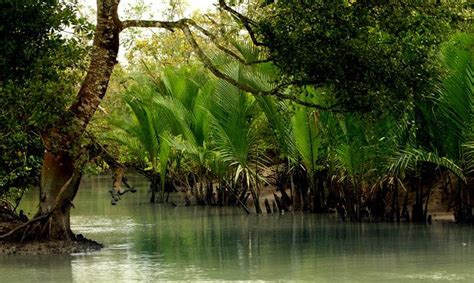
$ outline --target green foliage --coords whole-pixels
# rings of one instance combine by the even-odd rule
[[[317,125],[318,115],[317,111],[311,111],[305,107],[295,112],[292,120],[294,137],[298,152],[302,163],[307,169],[310,181],[312,184],[315,173],[318,171],[319,153],[320,145],[322,138],[319,134]]]
[[[419,163],[424,162],[436,165],[438,167],[443,167],[447,169],[464,181],[466,181],[466,177],[464,175],[463,170],[452,161],[452,160],[445,157],[440,157],[434,153],[412,148],[400,152],[394,157],[393,162],[390,168],[392,175],[399,175],[408,171],[414,171],[418,170]]]
[[[67,39],[60,33],[68,26],[79,26],[85,23],[78,20],[74,6],[55,0],[36,1],[32,0],[5,0],[0,2],[0,46],[2,53],[0,60],[0,82],[15,81],[13,82],[26,81],[39,77],[45,81],[59,79],[57,69],[63,69],[69,64],[74,63],[69,58],[77,58],[79,50],[74,44],[67,44]]]
[[[390,171],[396,175],[403,175],[408,171],[415,175],[422,168],[419,163],[429,163],[438,168],[442,167],[450,171],[460,179],[466,182],[468,177],[472,174],[473,155],[471,146],[474,130],[473,75],[472,69],[474,42],[472,34],[460,33],[452,36],[449,41],[443,44],[441,55],[441,63],[445,68],[446,76],[432,95],[431,99],[417,101],[417,109],[421,110],[419,115],[426,127],[413,132],[414,137],[409,138],[405,144],[401,144],[401,149],[390,160]],[[424,136],[429,137],[430,142],[421,143],[417,135],[422,131]],[[430,149],[422,149],[426,145],[430,145]]]
[[[252,166],[257,160],[258,153],[256,152],[258,148],[255,145],[256,139],[255,130],[253,124],[256,113],[256,108],[255,100],[228,83],[223,81],[219,81],[216,87],[216,91],[213,95],[209,110],[211,117],[211,136],[210,136],[214,148],[225,163],[232,167],[236,167],[234,179],[236,182],[242,175],[249,185],[255,183],[255,165]]]
[[[202,69],[183,68],[179,69],[166,69],[158,74],[152,74],[147,78],[137,76],[134,80],[138,81],[127,88],[125,100],[133,115],[116,117],[112,123],[119,132],[112,138],[129,148],[135,158],[142,159],[141,164],[150,163],[149,169],[155,171],[160,169],[163,184],[167,169],[176,166],[172,171],[178,179],[192,173],[201,183],[212,178],[231,184],[237,184],[243,180],[247,187],[253,190],[259,178],[255,168],[263,166],[264,157],[257,141],[260,137],[257,124],[261,117],[257,102],[254,98],[225,81],[210,78]],[[238,63],[232,62],[220,57],[213,58],[224,70],[230,76],[237,80],[251,82],[256,86],[266,84],[261,75],[255,77]]]
[[[77,18],[75,7],[58,1],[41,1],[21,0],[19,1],[0,1],[0,73],[0,127],[1,131],[0,140],[0,198],[11,189],[21,189],[38,184],[39,173],[43,152],[41,134],[49,129],[60,117],[65,115],[65,106],[72,97],[79,73],[85,49],[81,46],[80,37],[73,36],[66,38],[63,31],[67,27],[80,28],[84,31],[88,30],[86,23]]]
[[[293,132],[292,114],[287,103],[281,101],[277,101],[273,98],[268,96],[263,97],[257,97],[256,99],[259,104],[260,108],[264,113],[273,133],[274,139],[269,141],[278,149],[281,154],[282,159],[287,158],[295,162],[298,158],[298,151]]]
[[[136,164],[152,180],[157,173],[160,173],[162,192],[163,192],[168,168],[174,156],[173,146],[179,150],[186,150],[191,154],[201,156],[197,159],[203,161],[198,148],[204,148],[206,117],[203,96],[213,89],[205,85],[205,77],[193,70],[184,68],[180,70],[165,69],[158,77],[150,78],[138,75],[134,77],[135,83],[128,87],[125,93],[124,99],[129,108],[131,115],[112,115],[110,121],[116,130],[106,135],[106,139],[115,141],[126,148],[131,154],[127,161]]]
[[[474,106],[473,81],[474,73],[473,69],[474,55],[474,36],[471,34],[456,34],[445,46],[442,54],[443,61],[448,69],[448,75],[439,90],[439,98],[435,101],[438,107],[437,111],[440,130],[439,132],[440,136],[445,142],[440,145],[440,150],[449,157],[460,162],[463,158],[463,143],[472,141],[474,130]]]
[[[348,110],[383,110],[404,107],[407,100],[411,97],[426,94],[435,84],[439,70],[433,59],[437,47],[443,40],[448,31],[452,13],[443,5],[425,4],[400,1],[388,4],[381,2],[376,4],[372,1],[299,1],[285,0],[269,6],[268,13],[259,20],[258,30],[264,44],[268,47],[270,58],[282,70],[286,81],[299,85],[328,86],[333,88],[337,102],[342,103],[342,108]]]
[[[217,48],[204,44],[203,50],[215,67],[230,80],[215,78],[198,68],[183,67],[189,63],[186,51],[172,40],[168,43],[180,50],[168,50],[158,59],[155,45],[147,46],[155,58],[155,63],[142,62],[147,76],[133,76],[136,83],[127,84],[127,102],[131,116],[122,115],[115,127],[121,128],[128,141],[124,143],[143,164],[151,165],[147,169],[161,172],[163,187],[165,175],[181,181],[184,186],[189,186],[188,177],[201,187],[219,183],[232,189],[250,190],[254,198],[258,196],[261,169],[270,163],[287,166],[285,174],[307,179],[296,185],[305,200],[304,206],[313,211],[323,211],[325,199],[330,193],[338,201],[343,197],[356,211],[373,201],[400,192],[393,187],[395,178],[403,185],[423,176],[448,170],[462,180],[468,180],[474,167],[472,107],[472,42],[469,35],[458,36],[442,46],[457,11],[457,5],[397,2],[389,4],[364,1],[286,1],[266,5],[267,13],[257,23],[259,38],[268,47],[267,54],[249,42],[219,35],[218,39],[227,39]],[[242,84],[254,90],[269,92],[278,86],[282,96],[295,96],[304,101],[322,105],[341,104],[337,112],[315,110],[267,96],[251,95],[239,89],[236,84]],[[175,64],[182,67],[176,69],[162,67],[173,63],[172,52],[181,53]],[[129,122],[148,134],[125,130]],[[373,111],[376,115],[368,115],[347,110]],[[268,54],[273,62],[262,61]]]

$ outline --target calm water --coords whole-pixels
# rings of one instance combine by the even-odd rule
[[[357,224],[340,223],[335,217],[297,214],[267,216],[247,215],[237,208],[193,207],[173,207],[147,204],[146,183],[137,179],[131,181],[141,189],[136,195],[125,195],[117,206],[110,206],[110,198],[107,191],[111,184],[111,178],[102,177],[85,179],[76,200],[72,218],[73,230],[105,244],[106,248],[96,253],[65,256],[48,256],[26,257],[20,256],[0,257],[0,282],[42,282],[46,281],[65,282],[111,282],[177,280],[208,281],[237,280],[340,282],[392,282],[445,281],[474,282],[474,228],[438,223],[431,225]],[[27,196],[22,206],[28,211],[34,211],[34,195]]]

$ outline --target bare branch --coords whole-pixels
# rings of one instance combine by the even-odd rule
[[[91,148],[94,152],[94,154],[98,155],[103,158],[104,161],[111,167],[116,167],[123,168],[127,168],[115,158],[102,144],[98,142],[96,138],[91,132],[86,130],[85,134],[91,141],[91,145],[90,143]]]
[[[267,46],[263,43],[258,41],[256,37],[255,33],[251,26],[252,25],[256,25],[255,21],[243,15],[230,7],[226,4],[225,0],[219,0],[219,6],[224,10],[228,12],[232,15],[238,19],[245,28],[249,34],[253,43],[257,46]]]
[[[240,83],[229,76],[223,73],[219,70],[217,68],[212,62],[209,57],[205,54],[196,41],[191,31],[187,25],[182,27],[182,29],[184,34],[188,42],[196,53],[198,57],[204,65],[207,68],[217,77],[222,79],[228,82],[233,85],[239,87],[241,90],[252,93],[258,92],[256,90],[246,85]]]
[[[52,213],[48,213],[37,217],[22,224],[9,231],[9,232],[0,236],[0,240],[2,240],[6,239],[14,234],[20,230],[34,223],[50,217]]]
[[[216,36],[207,30],[200,26],[195,22],[193,20],[184,18],[174,22],[165,21],[145,20],[130,20],[122,21],[122,30],[132,27],[151,28],[163,28],[173,32],[177,29],[182,29],[185,25],[189,24],[195,28],[200,32],[209,38],[217,48],[233,58],[246,65],[255,64],[255,62],[248,62],[231,50],[220,44]]]
[[[122,24],[122,30],[133,27],[148,28],[163,28],[168,30],[172,32],[177,28],[179,28],[186,23],[186,22],[190,20],[185,18],[186,19],[181,19],[177,21],[166,21],[144,20],[126,20],[121,22]]]
[[[189,23],[199,31],[203,34],[208,37],[217,48],[233,58],[244,64],[248,63],[242,58],[231,50],[220,44],[216,36],[207,30],[203,28],[194,22]]]
[[[279,99],[286,100],[290,100],[301,105],[322,110],[329,110],[333,111],[337,105],[329,106],[325,106],[313,103],[282,93],[281,90],[286,84],[269,91],[263,91],[257,90],[247,85],[243,84],[222,72],[212,63],[211,59],[207,56],[199,45],[189,27],[193,27],[212,40],[216,47],[241,63],[246,65],[264,62],[268,62],[268,60],[264,60],[256,62],[247,62],[233,51],[219,44],[215,35],[196,24],[193,20],[185,18],[174,22],[156,21],[127,20],[122,22],[122,30],[129,27],[164,28],[174,32],[177,29],[182,30],[186,39],[193,49],[202,63],[217,77],[244,91],[252,94],[256,96],[273,96]],[[250,27],[250,24],[255,24],[252,20],[242,15],[225,4],[225,0],[219,0],[220,7],[229,12],[238,18],[246,28],[251,36],[253,43],[258,46],[264,45],[256,41],[253,31]]]
[[[281,88],[279,87],[269,91],[263,91],[257,90],[247,85],[243,84],[222,72],[213,64],[211,60],[204,52],[200,47],[196,41],[188,25],[183,25],[181,28],[189,44],[190,44],[200,60],[204,65],[207,68],[217,77],[224,80],[243,91],[248,92],[256,96],[273,96],[279,99],[286,100],[290,100],[301,105],[318,109],[323,110],[333,110],[338,105],[329,106],[325,106],[305,101],[293,96],[290,96],[280,92]],[[280,86],[283,87],[284,85]]]
[[[224,52],[224,53],[237,60],[242,64],[245,65],[251,65],[263,63],[271,61],[268,59],[253,61],[248,62],[243,58],[228,48],[220,44],[218,38],[212,33],[199,25],[193,21],[189,21],[189,24],[195,28],[200,32],[210,39],[215,46],[220,50]]]

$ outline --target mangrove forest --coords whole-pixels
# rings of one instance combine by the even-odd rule
[[[217,281],[238,280],[338,282],[473,281],[474,211],[474,6],[470,1],[264,0],[86,0],[4,0],[0,2],[0,271],[8,282],[27,281],[67,282],[74,281]]]

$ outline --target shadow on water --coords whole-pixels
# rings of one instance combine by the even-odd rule
[[[322,282],[370,282],[389,281],[393,282],[426,280],[431,281],[474,281],[474,239],[472,227],[437,223],[430,226],[421,225],[373,224],[342,223],[334,216],[307,215],[299,213],[282,215],[247,215],[237,208],[201,207],[172,207],[168,205],[152,205],[147,202],[147,183],[141,179],[131,178],[140,191],[136,194],[125,196],[117,206],[111,206],[107,190],[111,183],[110,178],[97,177],[84,180],[76,201],[72,219],[73,230],[105,244],[106,248],[102,252],[66,257],[24,258],[18,257],[0,258],[0,274],[9,274],[8,281],[22,281],[23,276],[34,281],[80,281],[93,279],[102,282],[140,280],[146,281],[171,280],[306,280]],[[35,200],[31,194],[21,206],[25,209],[34,210]]]

